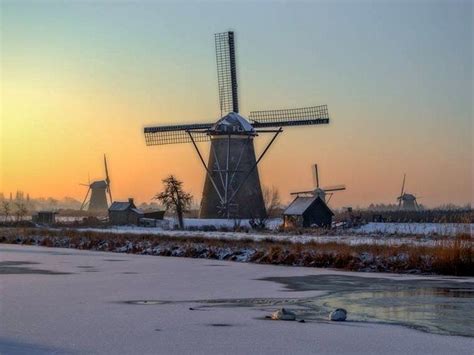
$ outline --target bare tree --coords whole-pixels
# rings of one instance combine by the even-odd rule
[[[164,186],[164,190],[153,198],[157,200],[164,206],[167,211],[170,210],[176,213],[180,229],[184,229],[183,213],[187,211],[191,205],[193,199],[192,195],[184,191],[182,187],[182,182],[178,180],[172,175],[162,180]]]
[[[274,186],[270,187],[264,187],[263,190],[263,197],[267,214],[268,218],[272,218],[277,217],[277,212],[281,205],[281,202],[279,190]]]
[[[3,201],[2,202],[2,211],[4,216],[5,222],[8,221],[9,217],[11,213],[11,209],[10,202],[6,200],[5,200]]]
[[[28,210],[23,200],[17,200],[19,201],[15,202],[16,209],[15,213],[17,222],[23,220],[23,217],[27,214]]]
[[[256,221],[252,219],[249,224],[255,229],[265,229],[268,218],[272,218],[277,217],[277,213],[281,204],[280,195],[278,189],[274,186],[270,187],[263,187],[263,196],[266,212],[266,216],[260,218]]]

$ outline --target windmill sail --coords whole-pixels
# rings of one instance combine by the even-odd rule
[[[107,184],[107,191],[109,195],[110,203],[112,204],[113,201],[111,191],[110,185],[111,183],[109,176],[107,163],[106,156],[104,153],[104,164],[105,168],[106,180],[105,180]]]
[[[221,117],[230,112],[239,112],[239,108],[237,88],[237,74],[235,54],[234,32],[230,31],[226,32],[215,34],[216,58],[217,63],[218,85],[220,107],[221,113]]]
[[[192,141],[188,132],[192,132],[193,138],[196,142],[209,141],[209,136],[202,130],[207,130],[212,127],[214,123],[205,123],[201,124],[175,125],[166,126],[146,127],[144,130],[146,145],[150,146],[153,145],[178,144],[183,143],[191,143]]]
[[[322,191],[323,190],[326,192],[337,191],[341,191],[346,189],[345,185],[333,185],[335,186],[322,187]]]
[[[270,127],[293,126],[306,125],[325,124],[329,124],[329,117],[327,105],[322,105],[320,106],[316,106],[303,108],[278,110],[256,111],[250,112],[249,118],[252,122],[253,127],[258,128]]]
[[[314,177],[315,183],[316,188],[319,188],[319,180],[318,165],[316,164],[313,166],[315,167],[314,172],[313,179]]]
[[[85,208],[87,199],[89,195],[90,191],[90,184],[89,186],[84,199],[81,205],[80,209],[81,211]]]

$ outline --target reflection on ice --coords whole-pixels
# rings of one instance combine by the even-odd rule
[[[246,298],[168,301],[152,300],[142,300],[128,301],[124,303],[139,305],[156,305],[172,303],[194,304],[192,310],[201,310],[214,307],[243,307],[256,308],[268,313],[279,307],[287,307],[297,314],[297,318],[316,321],[326,321],[331,310],[338,308],[348,309],[348,322],[376,322],[402,325],[433,333],[474,337],[474,283],[434,280],[403,280],[333,275],[313,275],[311,276],[285,277],[271,277],[262,280],[284,283],[291,291],[307,291],[312,290],[325,291],[324,295],[306,298]]]
[[[352,321],[363,321],[399,324],[435,333],[468,336],[474,336],[474,287],[474,283],[434,280],[400,280],[351,276],[321,275],[284,278],[268,278],[267,280],[280,282],[293,290],[327,290],[328,294],[305,301],[304,305],[309,308],[329,310],[340,307],[346,308],[349,312],[348,319]]]

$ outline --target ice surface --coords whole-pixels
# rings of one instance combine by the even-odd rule
[[[242,307],[213,307],[190,310],[194,306],[191,300],[251,298],[303,298],[318,295],[322,291],[293,291],[283,288],[279,283],[259,280],[263,278],[314,275],[357,275],[363,277],[383,277],[396,280],[418,279],[414,276],[339,272],[328,270],[237,263],[194,259],[121,254],[10,245],[0,245],[1,261],[34,262],[39,264],[25,264],[28,268],[47,270],[62,274],[2,274],[1,291],[0,353],[83,353],[136,354],[140,353],[213,354],[291,354],[317,353],[322,354],[472,354],[474,338],[436,335],[398,326],[351,322],[336,324],[325,322],[282,322],[262,319],[266,313],[259,309]],[[133,300],[191,301],[186,303],[130,304],[125,302]],[[348,309],[350,318],[350,305],[339,305]],[[444,280],[438,277],[430,279]]]

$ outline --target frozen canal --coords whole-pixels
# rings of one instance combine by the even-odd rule
[[[133,255],[10,245],[0,245],[1,310],[0,335],[0,354],[62,353],[112,353],[119,354],[158,353],[245,354],[268,353],[279,354],[298,353],[431,354],[440,353],[472,354],[474,346],[474,278],[415,277],[385,274],[353,273],[318,269],[224,262],[209,260]],[[281,306],[295,310],[298,319],[305,319],[305,323],[266,320],[264,316]],[[326,321],[328,310],[340,307],[348,309],[348,322],[340,323]]]

